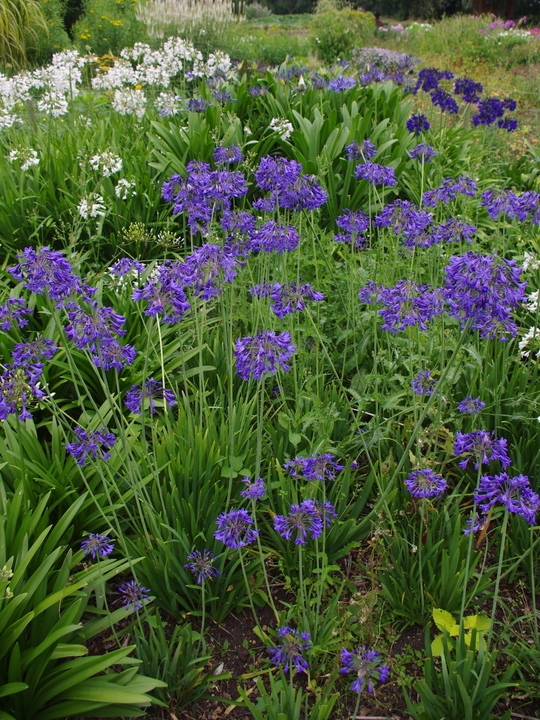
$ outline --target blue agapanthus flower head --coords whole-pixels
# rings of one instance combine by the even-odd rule
[[[214,533],[215,538],[222,542],[230,548],[235,549],[246,546],[251,543],[257,538],[258,531],[253,528],[254,522],[249,513],[244,508],[227,512],[223,512],[216,521],[218,528]]]
[[[309,633],[300,631],[287,626],[281,626],[278,631],[278,638],[282,641],[269,649],[269,653],[274,664],[283,668],[284,673],[288,673],[290,668],[299,673],[307,670],[309,666],[304,654],[311,649],[311,639]]]
[[[342,666],[339,671],[340,673],[356,675],[356,678],[350,686],[352,690],[360,694],[367,688],[369,694],[373,694],[375,682],[386,683],[389,676],[389,666],[382,664],[382,656],[375,650],[366,650],[365,645],[352,651],[342,648],[341,655]]]

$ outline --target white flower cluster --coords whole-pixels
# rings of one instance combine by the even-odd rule
[[[286,140],[290,137],[294,129],[292,123],[282,118],[273,118],[269,124],[269,128],[274,131],[280,135],[281,139]]]
[[[109,151],[106,151],[102,153],[92,156],[89,162],[92,169],[97,171],[101,170],[103,177],[109,177],[113,174],[120,171],[122,168],[123,163],[121,158],[117,155]]]
[[[525,304],[528,310],[532,313],[537,312],[539,307],[539,291],[535,291],[527,296],[527,299]]]
[[[122,115],[128,115],[133,114],[140,119],[145,115],[147,99],[141,89],[134,88],[115,89],[112,104],[113,109]]]
[[[16,150],[12,150],[9,154],[8,158],[11,163],[18,162],[20,163],[21,170],[26,171],[31,167],[40,163],[40,159],[36,150],[29,148],[23,148]]]
[[[115,194],[119,199],[126,200],[130,196],[136,196],[135,183],[122,178],[118,180],[118,182],[115,188]]]
[[[536,255],[525,250],[522,266],[525,271],[529,269],[532,270],[536,270],[540,268],[540,258]]]
[[[519,347],[520,353],[522,358],[530,357],[531,351],[530,345],[535,342],[536,347],[540,347],[540,328],[536,327],[531,327],[528,331],[519,342]],[[539,358],[540,356],[540,348],[536,353],[536,357]]]
[[[81,199],[77,209],[82,218],[86,220],[93,217],[105,216],[106,210],[103,197],[95,193],[91,193],[91,194]]]

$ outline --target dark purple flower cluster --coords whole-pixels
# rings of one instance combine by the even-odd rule
[[[472,396],[468,396],[458,403],[457,407],[459,411],[464,414],[477,414],[484,408],[486,403],[478,398],[473,398]]]
[[[358,159],[369,160],[377,154],[377,150],[375,145],[366,139],[361,142],[354,141],[345,147],[347,158],[350,162]]]
[[[92,559],[96,559],[98,557],[105,558],[113,552],[114,548],[114,544],[110,542],[109,537],[96,534],[89,534],[88,539],[81,543],[81,549],[83,550],[85,555],[91,555]]]
[[[384,208],[379,215],[375,216],[373,224],[377,227],[392,227],[395,235],[398,235],[401,231],[411,233],[421,233],[429,226],[432,220],[432,214],[421,211],[414,205],[408,201],[404,200],[396,200]]]
[[[211,170],[210,165],[206,163],[192,160],[186,167],[187,175],[183,177],[177,174],[172,176],[170,180],[164,183],[162,187],[162,197],[169,203],[173,203],[173,214],[187,213],[190,230],[194,235],[200,232],[206,233],[212,219],[218,210],[225,212],[230,210],[232,199],[241,197],[247,193],[247,187],[244,174],[238,171],[218,170]]]
[[[413,497],[420,498],[424,498],[439,497],[446,489],[447,482],[441,475],[437,474],[429,468],[422,469],[411,472],[405,482],[407,489]]]
[[[289,362],[296,351],[296,347],[292,342],[289,332],[278,333],[271,331],[264,331],[253,337],[249,336],[236,340],[234,353],[236,361],[236,372],[244,381],[253,378],[258,381],[267,374],[275,374],[280,367],[284,372],[290,369]]]
[[[151,598],[149,596],[150,590],[144,587],[139,583],[134,580],[132,580],[119,586],[118,590],[123,597],[122,600],[128,611],[131,605],[132,611],[137,611],[142,608],[145,602]]]
[[[437,381],[433,378],[430,370],[424,370],[426,371],[421,371],[415,376],[411,382],[411,388],[416,394],[429,396],[434,393]]]
[[[236,102],[236,98],[233,98],[230,91],[223,89],[215,88],[212,93],[215,100],[220,103],[225,104]]]
[[[456,179],[449,177],[445,178],[440,187],[426,192],[423,197],[423,203],[428,206],[435,207],[439,201],[444,204],[456,199],[457,195],[461,194],[475,198],[477,191],[477,186],[475,182],[466,176],[461,176]]]
[[[269,253],[274,252],[278,254],[285,252],[292,252],[297,248],[300,240],[300,235],[294,226],[284,226],[272,220],[264,223],[254,230],[251,236],[251,248],[254,252],[261,251]]]
[[[242,482],[246,485],[246,489],[240,492],[239,494],[252,500],[257,500],[262,498],[266,493],[266,488],[264,482],[262,478],[257,478],[252,482],[249,477],[244,477]]]
[[[58,345],[52,340],[37,336],[34,340],[16,344],[12,351],[12,356],[13,360],[16,365],[31,365],[36,364],[45,358],[52,359],[58,349]]]
[[[224,242],[224,248],[227,253],[232,256],[237,256],[246,257],[252,249],[252,236],[255,230],[257,221],[255,217],[250,213],[243,211],[238,212],[228,212],[224,214],[220,221],[221,228],[226,234]]]
[[[521,269],[516,266],[515,262],[496,256],[484,256],[467,251],[464,255],[451,257],[449,265],[445,269],[445,282],[444,293],[449,315],[459,319],[463,328],[469,320],[473,329],[478,329],[482,337],[505,339],[508,333],[513,337],[517,334],[517,328],[511,317],[511,310],[519,305],[525,298],[526,282],[520,282]]]
[[[189,569],[196,578],[197,580],[197,584],[201,585],[204,580],[211,579],[220,575],[220,571],[212,565],[216,559],[214,551],[206,549],[202,551],[196,550],[187,556],[187,559],[191,561],[183,566],[185,569]]]
[[[261,297],[268,296],[272,299],[271,308],[273,312],[278,318],[282,319],[287,315],[296,311],[304,310],[308,301],[324,301],[324,294],[314,290],[310,284],[297,285],[292,283],[283,284],[275,283],[274,284],[258,285],[250,288],[250,294],[255,297]]]
[[[45,393],[38,386],[44,364],[24,361],[20,364],[5,364],[3,370],[0,374],[0,420],[4,420],[11,414],[19,413],[18,418],[23,421],[32,417],[27,407],[30,403],[38,401],[45,397]]]
[[[247,89],[248,94],[253,98],[258,98],[264,96],[268,91],[268,86],[253,86]]]
[[[288,673],[289,669],[293,670],[297,673],[307,671],[308,667],[308,663],[303,654],[311,649],[311,639],[309,633],[293,629],[287,626],[281,626],[278,631],[278,637],[282,640],[282,644],[278,644],[274,647],[268,649],[272,662],[277,666],[282,666],[284,672]]]
[[[531,525],[536,525],[536,514],[540,508],[540,496],[532,490],[527,476],[520,475],[511,478],[505,473],[493,476],[483,476],[480,480],[474,494],[474,501],[483,513],[487,513],[495,505],[503,505],[507,511],[521,516]]]
[[[28,324],[28,316],[32,314],[32,310],[26,307],[26,300],[23,298],[9,298],[6,303],[0,304],[0,330],[9,331],[14,324],[19,327],[23,327]]]
[[[222,542],[230,548],[235,549],[246,546],[254,541],[257,537],[258,531],[253,528],[253,520],[247,511],[243,509],[238,509],[227,512],[223,512],[216,521],[218,528],[214,533],[215,538]]]
[[[298,456],[286,462],[283,467],[287,470],[292,477],[298,477],[302,476],[309,481],[317,481],[334,480],[336,472],[342,471],[345,467],[333,461],[336,456],[329,453],[321,453],[319,452],[312,456],[304,457]]]
[[[392,187],[397,185],[394,169],[388,166],[384,166],[376,163],[366,162],[357,165],[355,169],[354,174],[357,179],[362,179],[366,180],[371,184],[383,184]]]
[[[517,120],[508,118],[500,119],[497,122],[498,127],[507,131],[508,132],[513,132],[517,130],[518,124]]]
[[[127,275],[134,274],[140,274],[144,272],[145,266],[139,261],[124,257],[114,264],[109,270],[110,274],[115,277],[123,278]]]
[[[365,646],[358,648],[351,652],[342,647],[341,655],[341,659],[343,667],[338,671],[343,674],[354,674],[356,678],[350,687],[354,691],[360,694],[367,688],[369,694],[373,694],[375,681],[382,683],[388,682],[389,674],[389,667],[382,664],[382,656],[374,650],[366,650]]]
[[[431,92],[439,89],[440,81],[446,79],[453,79],[454,77],[453,73],[449,70],[441,71],[436,68],[424,68],[418,72],[417,81],[412,91],[415,95],[420,89],[426,92]]]
[[[420,143],[414,147],[409,153],[410,157],[424,163],[429,162],[438,154],[436,150],[431,146],[424,143]]]
[[[487,98],[478,102],[478,113],[472,117],[472,123],[475,127],[479,125],[491,125],[500,118],[502,118],[506,110],[514,110],[516,106],[515,100],[508,98],[503,101],[494,97],[492,98]]]
[[[429,322],[436,316],[442,314],[444,308],[442,294],[437,290],[432,290],[429,285],[421,285],[411,280],[400,280],[394,288],[369,284],[360,290],[359,297],[361,301],[369,303],[376,302],[386,306],[378,311],[384,319],[381,329],[396,333],[408,326],[417,325],[423,330],[427,329]]]
[[[11,267],[7,270],[30,291],[40,295],[47,291],[51,299],[60,307],[65,306],[72,297],[89,301],[96,290],[81,281],[79,277],[74,274],[71,266],[62,252],[50,250],[47,246],[36,249],[28,247],[16,256],[21,261],[16,265]]]
[[[283,537],[288,540],[294,539],[295,545],[305,545],[308,538],[316,539],[322,535],[324,528],[324,524],[323,519],[317,511],[314,500],[308,499],[299,504],[291,504],[288,515],[275,515],[273,519],[275,530]]]
[[[244,160],[244,156],[239,147],[237,146],[226,146],[218,145],[213,152],[213,157],[217,165],[238,164]]]
[[[370,221],[370,217],[361,211],[357,211],[345,210],[336,220],[336,225],[347,232],[337,234],[333,238],[338,242],[343,242],[350,243],[358,247],[365,245],[366,241],[362,234],[369,229]]]
[[[177,323],[191,307],[186,297],[184,286],[184,280],[181,269],[182,263],[167,263],[158,267],[142,288],[135,289],[131,297],[136,301],[145,299],[149,302],[143,313],[148,316],[161,316],[162,322],[170,324]]]
[[[222,282],[232,283],[237,274],[237,269],[242,263],[222,247],[214,244],[206,243],[200,247],[196,248],[191,255],[187,256],[183,264],[176,266],[183,281],[184,287],[191,287],[194,295],[199,296],[204,300],[208,300],[222,293]]]
[[[507,452],[507,441],[503,438],[496,439],[493,433],[486,430],[481,430],[468,433],[457,432],[454,444],[454,455],[465,458],[457,464],[464,469],[467,467],[469,460],[475,460],[475,468],[477,471],[481,464],[486,464],[493,460],[499,460],[503,468],[506,468],[511,462]]]
[[[176,399],[172,390],[163,388],[163,385],[152,377],[144,382],[142,385],[132,385],[131,390],[126,393],[124,403],[129,410],[136,414],[142,414],[142,407],[145,400],[149,401],[150,414],[155,414],[156,410],[155,399],[163,399],[171,407],[176,404]]]
[[[494,220],[498,219],[500,215],[505,214],[508,219],[517,219],[522,222],[529,219],[536,225],[540,223],[540,196],[537,192],[531,191],[524,192],[520,197],[508,189],[492,188],[483,192],[481,204],[487,211],[490,218]]]
[[[349,90],[356,86],[357,82],[355,78],[350,76],[345,76],[341,74],[339,76],[333,79],[328,82],[327,89],[337,93]]]
[[[406,127],[408,131],[416,136],[418,136],[424,132],[428,131],[431,125],[424,114],[418,114],[410,117],[406,123]]]
[[[473,516],[468,518],[465,528],[463,529],[463,533],[467,535],[481,531],[488,526],[489,522],[488,518],[484,515],[476,512]]]
[[[86,430],[79,426],[74,428],[74,434],[78,437],[78,441],[66,444],[66,451],[74,457],[77,465],[84,466],[88,457],[96,459],[100,456],[102,460],[107,460],[111,457],[111,453],[107,452],[115,444],[116,436],[112,433],[107,433],[105,426],[98,431]]]
[[[467,103],[478,103],[481,95],[483,91],[483,87],[481,83],[478,83],[471,79],[466,77],[464,78],[456,78],[454,85],[454,94],[462,97],[463,101]]]
[[[215,106],[211,103],[210,103],[203,98],[191,98],[187,103],[186,107],[189,111],[197,113],[203,113],[207,108]]]
[[[294,160],[287,160],[282,157],[275,157],[267,156],[262,158],[254,175],[259,188],[270,193],[270,197],[252,203],[254,208],[266,211],[271,211],[281,208],[296,211],[306,210],[311,211],[320,207],[327,201],[327,194],[321,186],[315,176],[302,174],[302,165]]]
[[[441,88],[433,90],[430,94],[430,97],[433,105],[441,108],[441,112],[447,112],[450,114],[457,114],[459,111],[459,106],[451,94]]]

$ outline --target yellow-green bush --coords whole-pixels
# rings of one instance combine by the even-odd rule
[[[84,14],[75,24],[72,29],[73,41],[79,49],[84,50],[89,46],[95,54],[102,55],[110,52],[116,55],[123,47],[131,46],[137,41],[146,41],[146,26],[136,18],[136,0],[87,0]]]
[[[368,42],[374,35],[376,25],[374,16],[370,13],[362,12],[346,7],[340,10],[333,9],[315,14],[312,21],[310,41],[313,49],[319,58],[325,62],[332,62],[339,58],[345,58],[349,56],[352,49]]]

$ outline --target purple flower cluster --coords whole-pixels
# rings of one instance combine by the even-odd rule
[[[253,520],[247,511],[243,509],[238,509],[227,512],[223,512],[216,521],[218,528],[214,533],[214,537],[232,549],[237,549],[245,546],[253,542],[257,537],[258,531],[253,528],[254,523]]]
[[[390,167],[371,162],[357,164],[354,173],[355,178],[365,180],[372,184],[376,185],[383,184],[392,187],[397,185],[394,169]]]
[[[282,666],[284,672],[288,673],[289,669],[293,670],[297,673],[307,671],[308,667],[308,663],[303,654],[310,650],[311,646],[311,639],[309,633],[293,629],[287,626],[281,626],[278,631],[278,636],[283,642],[269,649],[269,653],[272,661],[276,666]]]
[[[486,403],[478,398],[472,398],[472,396],[468,396],[458,403],[457,407],[459,411],[464,414],[477,414],[484,408]]]
[[[471,79],[466,77],[464,78],[456,78],[454,85],[454,94],[462,97],[463,101],[467,103],[478,103],[481,95],[483,91],[483,87],[481,83],[478,83]]]
[[[520,282],[521,269],[516,266],[515,262],[493,255],[484,256],[467,251],[464,255],[451,257],[449,265],[445,269],[444,293],[449,314],[459,319],[463,328],[469,320],[473,329],[478,329],[482,337],[505,339],[508,333],[513,337],[517,334],[517,328],[511,317],[511,311],[525,299],[526,282]]]
[[[284,252],[293,252],[298,246],[300,239],[299,233],[294,226],[284,226],[272,220],[261,225],[252,232],[251,239],[251,250],[280,254]]]
[[[81,543],[81,549],[83,550],[85,555],[91,555],[92,559],[96,559],[98,557],[105,558],[113,552],[114,548],[114,544],[110,542],[109,537],[96,534],[89,534],[88,539]]]
[[[416,394],[429,396],[434,393],[437,381],[433,378],[430,370],[424,370],[426,371],[421,371],[415,376],[411,382],[411,388]]]
[[[459,111],[459,106],[451,94],[441,88],[437,88],[430,93],[430,97],[433,105],[441,108],[441,112],[446,112],[450,114],[457,114]]]
[[[199,296],[204,300],[208,300],[222,293],[222,282],[232,283],[237,274],[237,269],[242,263],[220,246],[207,243],[193,251],[177,269],[185,287],[191,287],[194,295]]]
[[[482,197],[481,206],[486,207],[489,217],[496,221],[500,215],[505,214],[510,219],[517,219],[522,222],[528,219],[530,219],[534,225],[540,224],[540,194],[533,191],[524,192],[520,197],[511,191],[506,189],[501,190],[496,188],[492,188],[482,193]]]
[[[23,327],[28,324],[28,318],[27,316],[32,314],[32,310],[26,307],[26,300],[23,298],[9,298],[6,303],[0,304],[0,330],[9,331],[13,325],[17,325],[19,327]]]
[[[22,421],[32,417],[27,407],[30,403],[38,401],[45,397],[45,393],[38,386],[42,371],[43,363],[25,362],[18,364],[5,364],[3,370],[0,374],[0,420],[4,420],[11,414],[20,413],[16,416]]]
[[[445,204],[456,199],[458,194],[475,197],[477,190],[477,186],[475,182],[466,176],[461,176],[456,179],[449,177],[445,178],[440,187],[426,192],[423,197],[423,202],[426,206],[435,207],[438,202]]]
[[[290,283],[284,284],[275,283],[273,284],[258,285],[250,288],[250,294],[255,297],[261,297],[268,296],[272,299],[271,308],[273,312],[278,318],[282,319],[287,315],[293,312],[305,309],[307,301],[324,301],[324,294],[314,290],[310,284],[298,285]]]
[[[197,580],[197,584],[201,585],[204,580],[219,576],[221,574],[219,570],[212,565],[216,559],[214,551],[206,549],[202,551],[196,550],[186,557],[192,562],[186,563],[183,567],[190,570]]]
[[[422,330],[427,329],[429,322],[438,315],[442,314],[444,308],[442,295],[439,290],[432,290],[429,285],[421,285],[412,280],[400,280],[394,288],[379,286],[371,282],[361,289],[358,294],[361,301],[369,303],[376,302],[385,306],[378,311],[385,321],[380,328],[396,333],[408,326],[418,325]]]
[[[328,82],[327,89],[336,93],[342,92],[351,89],[356,86],[357,82],[355,78],[350,76],[345,76],[341,74]]]
[[[158,267],[142,288],[135,289],[131,298],[136,301],[144,299],[148,301],[147,308],[143,311],[145,315],[154,317],[160,315],[162,323],[175,324],[181,319],[190,307],[184,288],[184,280],[178,263],[168,263]]]
[[[252,500],[256,500],[260,499],[265,496],[266,492],[266,488],[264,482],[262,478],[257,478],[252,482],[249,477],[244,477],[242,482],[246,485],[246,489],[240,492],[240,495]]]
[[[217,165],[228,165],[238,164],[244,160],[244,156],[239,147],[237,146],[226,146],[218,145],[213,152],[213,156]]]
[[[343,470],[344,466],[339,464],[334,461],[335,456],[329,453],[321,453],[319,452],[312,456],[304,457],[298,456],[286,462],[283,467],[287,470],[292,477],[298,477],[302,476],[309,481],[317,481],[334,480],[336,472]]]
[[[377,227],[392,227],[395,235],[397,235],[401,232],[416,234],[422,233],[430,224],[432,220],[432,214],[421,211],[408,201],[398,199],[384,208],[379,215],[375,216],[373,224]]]
[[[312,499],[308,499],[299,504],[291,504],[288,515],[275,515],[273,519],[275,530],[283,537],[288,540],[294,539],[295,545],[305,545],[308,538],[316,539],[323,534],[325,518],[328,525],[328,513],[322,513],[318,511],[316,502]]]
[[[343,674],[354,674],[356,678],[350,687],[354,691],[360,694],[367,688],[369,694],[373,694],[375,681],[382,683],[387,682],[389,675],[389,667],[382,664],[382,656],[374,650],[366,650],[365,646],[358,648],[351,652],[342,647],[341,655],[341,659],[343,667],[338,671]]]
[[[472,117],[472,122],[474,126],[483,125],[492,125],[498,120],[502,118],[506,110],[513,111],[517,107],[514,99],[508,98],[503,101],[497,98],[488,98],[478,102],[478,113]],[[498,125],[503,128],[504,126]]]
[[[139,261],[124,257],[114,264],[109,270],[110,274],[114,277],[122,278],[131,274],[140,274],[144,272],[145,266]]]
[[[111,457],[111,453],[107,452],[115,444],[116,436],[112,433],[107,433],[105,426],[98,431],[86,430],[78,426],[74,428],[74,432],[78,439],[78,441],[66,444],[66,451],[74,457],[77,465],[84,466],[89,456],[95,459],[99,457],[103,460],[107,460]]]
[[[435,473],[429,467],[411,472],[405,482],[407,489],[413,497],[420,498],[424,498],[439,497],[446,489],[446,480],[440,475]]]
[[[265,211],[271,211],[281,208],[296,211],[306,210],[311,211],[321,207],[327,200],[327,194],[318,182],[316,176],[303,174],[301,164],[293,160],[287,160],[282,157],[275,157],[267,156],[262,158],[257,169],[254,174],[258,187],[262,190],[270,193],[269,197],[257,201],[252,204],[254,208]]]
[[[540,496],[531,489],[527,476],[520,475],[511,478],[505,473],[493,476],[483,476],[480,480],[474,494],[474,502],[484,514],[496,505],[503,505],[507,511],[521,516],[531,525],[536,524],[536,514],[540,508]]]
[[[441,71],[436,68],[425,68],[420,70],[418,74],[416,83],[412,91],[415,95],[419,90],[423,90],[425,92],[431,92],[439,89],[440,83],[442,80],[455,78],[452,72],[448,70]]]
[[[345,147],[347,158],[350,162],[358,159],[362,159],[365,161],[369,160],[377,154],[377,150],[375,145],[366,139],[361,142],[354,141]]]
[[[187,213],[188,222],[191,232],[195,235],[199,232],[206,233],[213,216],[220,210],[224,212],[230,210],[233,198],[243,197],[248,191],[244,174],[240,172],[220,169],[211,171],[210,164],[198,161],[192,161],[186,165],[186,177],[174,174],[162,187],[162,197],[169,203],[173,203],[173,214]]]
[[[128,611],[131,605],[132,611],[137,611],[142,608],[145,602],[150,599],[149,596],[150,590],[144,587],[139,583],[134,580],[132,580],[119,586],[118,590],[123,597],[122,600]]]
[[[38,364],[43,358],[52,359],[58,349],[58,345],[52,340],[38,336],[34,340],[16,344],[12,351],[12,357],[15,364],[20,365],[33,365]]]
[[[493,460],[499,460],[503,468],[506,468],[511,462],[507,452],[507,441],[503,438],[496,439],[493,433],[486,430],[481,430],[468,433],[457,432],[454,444],[454,453],[457,457],[462,456],[465,458],[457,464],[464,469],[467,467],[469,460],[475,460],[475,468],[477,471],[481,464],[486,464]]]
[[[296,351],[296,347],[292,342],[289,332],[278,333],[271,331],[264,331],[255,336],[249,336],[236,340],[234,353],[236,361],[236,372],[244,381],[253,378],[258,381],[267,374],[275,374],[280,367],[284,372],[290,369],[289,362]]]
[[[336,218],[336,225],[347,232],[343,233],[339,233],[333,237],[338,242],[343,242],[350,243],[358,247],[365,245],[366,241],[362,234],[366,232],[369,228],[370,222],[370,217],[361,211],[357,211],[345,210],[341,215]]]
[[[424,132],[428,131],[430,127],[430,123],[428,122],[427,117],[423,114],[418,114],[410,117],[406,123],[406,127],[408,131],[416,136],[418,136]]]
[[[438,153],[433,147],[428,145],[424,143],[418,143],[413,150],[409,151],[410,157],[424,163],[430,162]]]
[[[152,377],[140,385],[132,385],[130,390],[126,394],[124,403],[129,410],[136,414],[142,414],[142,407],[145,400],[149,401],[150,414],[155,414],[156,410],[155,399],[164,399],[170,408],[176,404],[176,399],[172,390],[164,388],[162,384]]]

